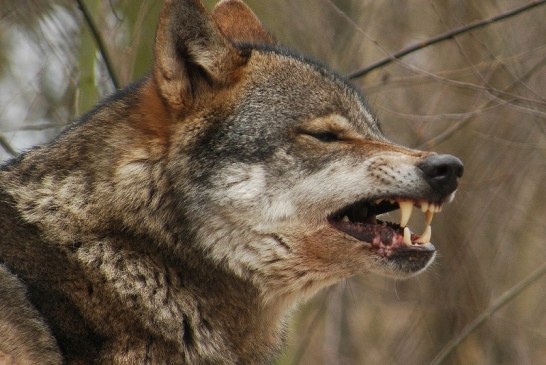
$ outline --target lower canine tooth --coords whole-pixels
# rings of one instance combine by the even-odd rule
[[[342,219],[343,222],[350,222],[350,221],[347,215],[344,215]]]
[[[429,225],[431,224],[433,217],[434,213],[429,211],[426,211],[425,216],[427,225],[431,226]]]
[[[407,227],[405,227],[404,230],[403,241],[406,245],[410,246],[412,245],[411,240],[411,233],[409,228]]]
[[[431,238],[431,226],[429,225],[428,224],[423,233],[415,242],[418,243],[429,243]]]

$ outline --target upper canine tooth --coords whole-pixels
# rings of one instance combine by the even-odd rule
[[[418,243],[429,243],[431,238],[431,227],[432,226],[428,225],[427,226],[422,234],[415,242]]]
[[[408,222],[411,216],[413,207],[413,202],[409,201],[399,201],[399,206],[401,213],[400,227],[406,227]]]
[[[410,246],[412,245],[411,240],[411,233],[409,227],[405,227],[403,233],[403,241],[406,245]]]

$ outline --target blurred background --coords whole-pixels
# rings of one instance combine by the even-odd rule
[[[382,0],[246,1],[282,44],[316,59],[343,74],[351,74],[417,43],[423,45],[437,35],[503,14],[511,16],[419,49],[352,80],[363,90],[380,119],[387,137],[404,145],[457,155],[465,162],[465,173],[457,198],[433,222],[433,240],[439,253],[436,263],[425,274],[403,282],[370,275],[358,276],[325,290],[298,310],[290,324],[288,345],[276,364],[434,364],[445,354],[442,364],[546,364],[546,276],[539,276],[524,290],[509,292],[532,273],[545,268],[546,253],[546,4],[539,5],[512,16],[508,12],[529,4],[531,0],[416,0],[408,1]],[[103,0],[0,0],[0,160],[55,137],[63,128],[116,88],[104,59],[105,53],[117,83],[122,87],[144,75],[149,68],[155,28],[161,1]],[[473,321],[486,312],[481,325],[471,331],[448,353],[444,352]],[[81,7],[89,14],[104,45],[100,48]],[[420,225],[415,214],[411,226]],[[502,298],[507,303],[496,310]]]

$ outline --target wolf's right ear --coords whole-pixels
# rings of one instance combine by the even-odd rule
[[[190,106],[199,91],[199,86],[205,83],[213,87],[230,85],[236,79],[238,69],[247,62],[248,55],[236,49],[218,28],[215,22],[202,5],[199,0],[166,0],[160,16],[155,42],[154,55],[153,77],[161,96],[172,111],[181,112]]]

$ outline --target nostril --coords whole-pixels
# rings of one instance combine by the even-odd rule
[[[424,171],[427,176],[434,178],[444,178],[452,176],[455,177],[461,177],[463,173],[464,168],[462,163],[459,159],[454,156],[450,155],[434,155],[427,157],[424,161],[419,164],[419,168]]]
[[[432,173],[433,173],[433,175],[437,177],[441,177],[446,176],[451,174],[452,172],[449,167],[449,166],[442,165],[435,168]]]
[[[448,194],[454,191],[458,185],[458,178],[463,175],[464,167],[461,160],[451,155],[444,154],[442,155],[431,155],[421,162],[418,166],[425,174],[425,178],[433,188],[443,194]]]

